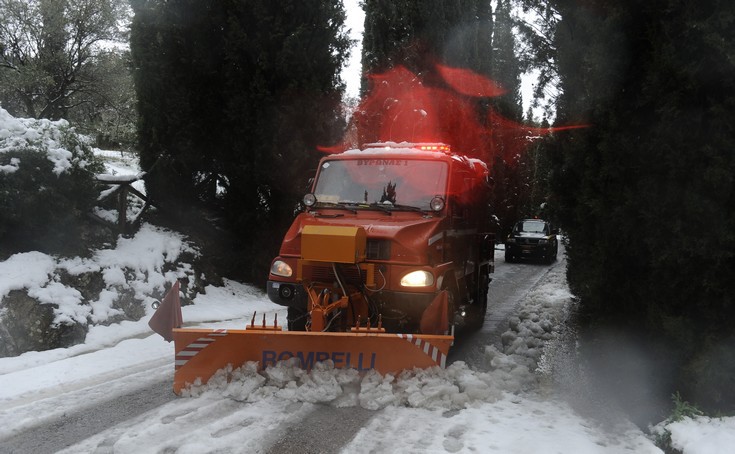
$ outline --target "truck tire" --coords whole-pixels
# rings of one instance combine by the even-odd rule
[[[558,246],[555,246],[553,250],[549,251],[547,258],[546,256],[546,261],[548,264],[552,264],[553,262],[557,260],[558,250]]]
[[[471,331],[476,331],[482,328],[484,321],[486,315],[487,309],[486,303],[482,304],[474,305],[469,306],[469,311],[466,317],[467,321],[466,327]]]
[[[470,312],[468,315],[469,319],[467,324],[469,329],[473,331],[481,329],[483,325],[487,310],[489,282],[485,282],[480,287],[473,303],[470,307]]]

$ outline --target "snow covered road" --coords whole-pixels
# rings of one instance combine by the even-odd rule
[[[308,374],[287,365],[262,375],[244,367],[232,383],[218,382],[194,391],[195,397],[179,398],[171,394],[173,347],[156,335],[147,336],[145,322],[107,329],[119,339],[94,346],[95,332],[85,346],[0,359],[0,452],[132,453],[371,452],[655,452],[661,452],[632,424],[604,427],[579,415],[540,379],[531,362],[542,355],[542,335],[554,336],[544,323],[558,319],[570,297],[565,287],[563,259],[550,267],[533,264],[505,264],[498,253],[497,271],[490,289],[491,300],[485,327],[460,341],[450,356],[451,365],[445,370],[418,371],[397,377],[370,374],[363,378],[352,372],[324,368]],[[184,319],[192,322],[209,320],[214,310],[223,321],[215,325],[231,328],[245,324],[253,310],[271,312],[283,310],[249,287],[229,281],[227,288],[211,288],[192,306],[184,307]]]

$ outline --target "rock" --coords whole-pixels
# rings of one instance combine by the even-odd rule
[[[49,304],[43,304],[27,295],[26,291],[12,290],[0,303],[0,357],[16,356],[27,351],[40,351],[63,347],[68,347],[85,341],[88,326],[80,324],[54,324],[54,306]]]
[[[145,303],[136,297],[134,289],[127,287],[123,287],[119,285],[116,285],[112,287],[119,295],[117,300],[113,305],[113,307],[121,310],[125,313],[125,319],[135,321],[139,320],[146,314]],[[111,320],[105,324],[116,323],[123,320]]]

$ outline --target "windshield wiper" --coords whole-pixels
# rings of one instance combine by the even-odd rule
[[[392,211],[391,209],[392,205],[388,205],[380,203],[375,202],[368,205],[368,207],[372,209],[377,209],[389,215],[392,215]]]
[[[400,210],[409,211],[422,212],[429,211],[418,207],[408,205],[404,205],[396,204],[397,205],[392,205],[392,208]]]
[[[318,205],[314,208],[330,208],[341,209],[349,211],[355,214],[357,214],[357,210],[348,206],[343,203],[323,202],[318,202]]]
[[[342,213],[328,214],[324,214],[318,211],[314,210],[312,214],[316,217],[331,218],[343,217],[345,215]]]

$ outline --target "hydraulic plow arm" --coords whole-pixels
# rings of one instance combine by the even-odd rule
[[[389,334],[364,328],[350,332],[317,332],[283,331],[278,327],[257,326],[252,329],[215,330],[209,329],[173,329],[176,353],[173,391],[178,394],[198,379],[205,384],[216,371],[225,367],[229,364],[236,368],[249,361],[258,361],[260,369],[274,365],[279,361],[297,357],[302,367],[308,370],[316,363],[331,360],[337,368],[352,368],[362,371],[373,369],[383,374],[396,373],[404,369],[437,367],[445,367],[447,354],[454,338],[447,335],[427,335]]]

